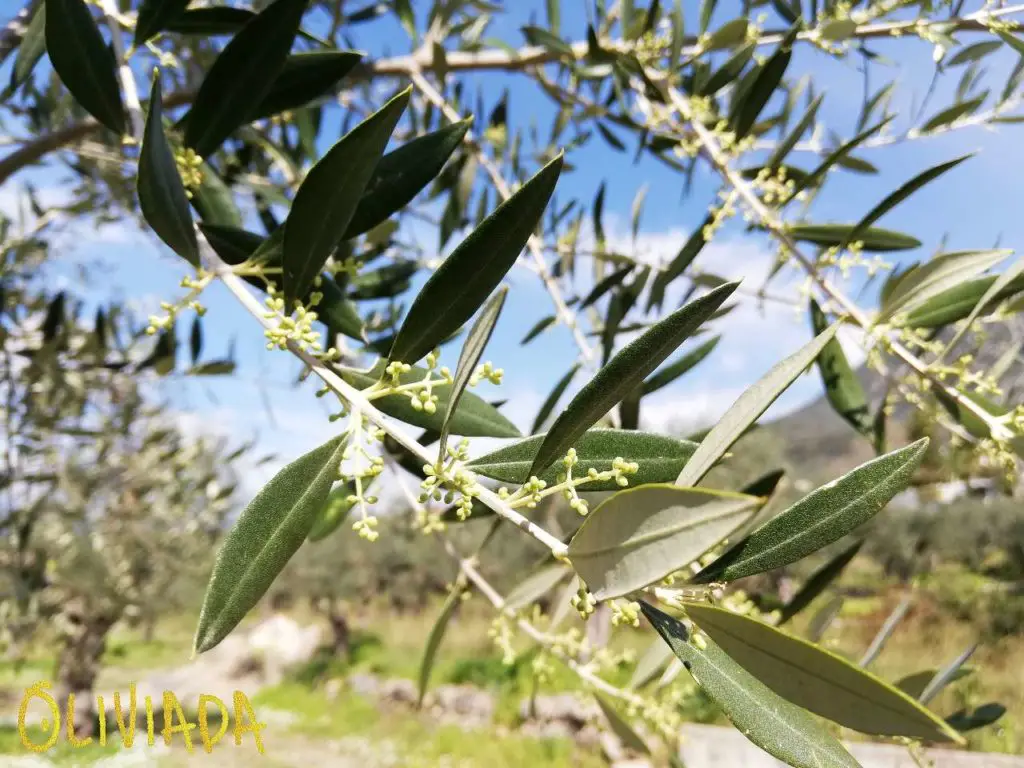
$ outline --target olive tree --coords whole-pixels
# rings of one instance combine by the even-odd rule
[[[731,583],[789,565],[853,534],[911,483],[930,443],[890,446],[888,426],[902,404],[923,411],[956,446],[1015,481],[1022,412],[971,351],[1019,305],[1020,265],[1005,248],[945,251],[894,270],[886,258],[923,247],[916,235],[878,226],[883,217],[925,186],[948,184],[967,157],[951,158],[877,193],[878,204],[828,222],[815,213],[820,191],[852,172],[874,174],[868,150],[1013,120],[1024,64],[1018,62],[1006,82],[993,82],[981,63],[999,49],[1020,57],[1019,5],[920,1],[684,3],[587,2],[587,22],[569,30],[556,0],[514,40],[485,37],[501,6],[476,0],[374,2],[360,8],[324,0],[277,0],[247,8],[158,0],[48,0],[30,5],[7,29],[5,50],[17,49],[6,108],[26,135],[0,162],[0,180],[56,153],[77,177],[81,216],[141,217],[164,245],[182,258],[183,287],[150,322],[149,333],[161,334],[202,305],[203,291],[217,281],[250,313],[271,354],[294,356],[335,410],[336,436],[285,467],[252,499],[226,537],[208,584],[194,644],[199,653],[216,646],[255,605],[306,538],[333,535],[343,521],[370,543],[380,535],[373,510],[379,488],[420,480],[412,496],[418,528],[437,537],[460,571],[425,651],[421,687],[462,593],[477,590],[498,612],[491,635],[511,659],[517,631],[539,649],[533,668],[564,662],[598,698],[612,728],[634,746],[673,760],[682,680],[651,687],[652,671],[675,659],[751,741],[792,766],[856,765],[831,726],[915,740],[961,742],[965,719],[947,721],[924,704],[953,674],[939,674],[917,697],[779,626],[822,591],[851,555],[842,553],[776,614],[761,615]],[[644,399],[713,354],[714,342],[697,338],[739,303],[777,299],[768,286],[782,274],[799,275],[797,295],[782,297],[809,317],[808,340],[746,389],[708,431],[688,441],[639,430]],[[812,366],[820,370],[826,397],[877,456],[780,510],[769,507],[778,474],[736,489],[711,487],[706,478],[776,399]],[[590,203],[558,196],[560,181],[597,140],[678,176],[682,188],[699,172],[720,185],[703,219],[677,254],[654,260],[606,236],[603,184]],[[542,334],[567,333],[578,349],[526,435],[472,387],[503,376],[482,354],[501,315],[513,269],[535,274],[551,301],[523,344]],[[895,131],[898,84],[873,85],[883,40],[925,41],[938,78],[965,67],[954,98]],[[614,655],[594,652],[576,629],[560,629],[567,609],[590,617],[602,605],[616,624],[651,625],[655,641],[630,686],[615,686],[605,675]],[[448,530],[481,517],[535,540],[549,557],[506,596],[487,577],[489,533],[470,549],[453,543]],[[738,213],[776,255],[764,285],[738,285],[694,265]],[[829,94],[794,52],[859,61],[866,85],[856,125],[842,135],[826,130],[817,117]],[[555,110],[550,132],[514,119],[507,95],[471,85],[491,73],[524,78]],[[409,53],[372,59],[354,51],[364,26],[381,22],[405,31]],[[841,326],[852,329],[885,387],[867,392],[836,337]],[[573,529],[559,532],[531,510],[554,496],[579,513]],[[436,223],[439,246],[409,239],[410,222]],[[473,448],[476,436],[512,441],[486,454]],[[562,584],[550,613],[530,607]],[[645,201],[642,189],[634,202],[634,241]]]
[[[189,563],[205,563],[230,511],[236,481],[231,468],[241,452],[228,453],[223,438],[182,433],[170,411],[157,400],[147,377],[154,368],[169,374],[174,362],[165,349],[169,335],[156,342],[138,330],[132,339],[130,316],[116,306],[100,307],[93,318],[82,320],[80,304],[64,291],[51,296],[35,287],[25,272],[38,270],[46,249],[39,232],[15,237],[8,227],[0,324],[2,413],[4,510],[0,518],[0,609],[4,617],[1,641],[10,655],[26,650],[33,640],[56,639],[58,651],[54,675],[60,700],[79,693],[76,727],[85,734],[95,726],[90,695],[111,628],[121,619],[152,622],[155,610],[174,610],[175,583],[189,578]]]

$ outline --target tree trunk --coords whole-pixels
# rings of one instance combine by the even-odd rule
[[[344,655],[347,660],[351,658],[351,634],[349,624],[338,602],[332,601],[328,610],[328,619],[332,633],[332,649],[336,655]]]
[[[92,735],[97,731],[96,708],[94,688],[108,634],[118,618],[115,612],[111,611],[92,614],[83,600],[71,599],[63,606],[60,618],[62,644],[55,666],[55,697],[62,712],[63,729],[67,728],[67,707],[69,694],[74,694],[74,733],[82,739]]]

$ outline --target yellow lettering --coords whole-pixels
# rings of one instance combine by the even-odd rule
[[[237,690],[233,693],[235,717],[234,738],[236,745],[241,745],[243,732],[253,732],[259,754],[264,754],[264,750],[259,733],[267,724],[257,722],[255,714],[248,699],[243,692]],[[251,723],[243,726],[242,719],[243,712]]]
[[[134,741],[137,714],[135,682],[129,684],[129,711],[127,723],[124,719],[119,692],[114,692],[113,697],[115,717],[124,747],[130,750]],[[152,718],[151,711],[148,720],[152,733]]]
[[[225,704],[216,696],[205,694],[200,694],[197,706],[199,727],[204,749],[208,754],[212,752],[212,748],[225,735],[229,721],[229,713]],[[210,738],[207,709],[207,703],[214,703],[220,711],[221,720],[219,729],[212,739]]]
[[[147,695],[145,698],[145,703],[147,723],[147,745],[152,747],[155,743],[154,732],[154,721],[151,697]]]
[[[197,726],[186,719],[183,710],[174,693],[169,691],[164,691],[163,695],[164,719],[163,735],[165,744],[169,746],[171,742],[171,736],[175,733],[183,733],[187,751],[192,754],[193,748],[189,731]],[[176,715],[181,724],[176,726],[172,724]]]
[[[100,694],[97,698],[97,703],[98,715],[97,715],[99,731],[99,743],[102,747],[106,745],[106,717],[104,701],[103,697]]]
[[[50,687],[50,682],[42,681],[34,684],[26,689],[19,708],[18,717],[18,731],[22,745],[29,750],[35,752],[42,752],[51,748],[55,745],[58,739],[60,730],[60,712],[57,703],[45,689]],[[42,744],[35,744],[29,738],[25,722],[27,714],[28,704],[33,697],[38,697],[48,703],[53,717],[53,725],[48,740]],[[49,727],[48,720],[44,717],[41,724],[44,733]]]
[[[82,747],[86,746],[92,742],[92,737],[90,736],[80,740],[75,732],[75,720],[74,711],[75,695],[71,692],[68,696],[66,721],[67,735],[67,741],[74,747]]]

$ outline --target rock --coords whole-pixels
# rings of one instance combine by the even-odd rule
[[[250,632],[247,639],[249,650],[257,654],[263,660],[263,673],[269,684],[275,684],[283,678],[285,671],[310,660],[321,642],[321,628],[315,625],[304,627],[293,619],[283,614],[275,614],[258,625]]]
[[[418,692],[415,684],[410,680],[399,678],[384,681],[379,690],[379,695],[382,700],[398,703],[411,704],[415,704],[418,699]]]
[[[434,707],[439,709],[447,714],[457,715],[471,721],[475,724],[485,724],[490,722],[493,718],[496,706],[494,696],[488,692],[469,685],[444,685],[437,688],[432,697]]]
[[[364,673],[353,673],[347,679],[347,684],[351,691],[359,695],[370,698],[377,698],[380,693],[381,682],[378,678],[372,675]]]
[[[580,729],[588,722],[600,716],[600,711],[596,703],[589,699],[570,693],[536,696],[532,708],[533,717],[531,719],[531,703],[530,699],[524,699],[520,706],[520,719],[526,721],[533,719],[544,722],[558,721],[562,722],[576,730]]]

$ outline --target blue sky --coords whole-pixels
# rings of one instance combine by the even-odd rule
[[[926,244],[912,258],[927,258],[948,233],[947,248],[1019,247],[1024,234],[1020,213],[1024,172],[1018,126],[1006,125],[995,131],[970,129],[861,154],[884,170],[873,177],[847,173],[834,177],[813,208],[813,221],[854,221],[906,179],[935,164],[974,150],[978,155],[886,216],[879,224],[913,234]],[[325,419],[323,404],[292,385],[297,368],[283,352],[266,353],[259,329],[222,289],[217,285],[206,294],[206,358],[221,357],[235,338],[239,375],[227,380],[173,380],[160,385],[161,393],[194,429],[218,429],[242,439],[257,435],[262,448],[287,460],[321,442],[337,428]],[[639,186],[649,186],[637,253],[649,258],[670,258],[704,215],[719,186],[705,171],[697,174],[689,197],[681,197],[682,180],[658,163],[646,159],[634,166],[632,149],[621,155],[596,136],[587,146],[567,158],[576,169],[562,176],[556,194],[563,203],[576,196],[587,211],[601,180],[607,181],[606,226],[614,242],[629,250],[630,205]],[[700,425],[721,411],[774,362],[811,338],[805,315],[786,307],[766,306],[763,312],[745,297],[742,307],[718,325],[724,341],[701,367],[645,404],[645,418],[651,429],[676,430]],[[131,221],[96,232],[78,225],[57,239],[54,250],[59,259],[47,280],[69,286],[79,282],[74,266],[84,260],[104,265],[86,291],[92,300],[131,299],[146,307],[175,296],[183,273],[181,261]],[[511,399],[506,409],[521,428],[528,428],[539,404],[576,355],[568,330],[558,325],[524,348],[518,342],[539,317],[551,313],[551,303],[536,277],[523,268],[509,274],[512,291],[486,356],[507,371],[504,387],[483,394]],[[839,62],[804,45],[793,59],[791,74],[812,73],[825,99],[819,118],[843,138],[853,135],[863,89],[858,57]],[[899,43],[873,43],[871,48],[896,62],[891,68],[876,67],[872,89],[898,75],[896,132],[911,126],[910,105],[920,101],[932,72],[931,45],[913,39]],[[703,253],[698,264],[720,276],[746,278],[746,287],[756,289],[772,255],[771,243],[734,222]],[[510,120],[522,129],[534,122],[546,138],[555,112],[551,102],[523,75],[490,74],[466,77],[468,94],[483,88],[486,114],[506,87],[510,95]],[[409,40],[388,17],[352,28],[354,46],[373,56],[408,52]],[[532,18],[544,21],[544,0],[518,1],[496,18],[485,36],[521,43],[520,27]],[[777,414],[815,396],[821,387],[816,376],[805,376],[772,410]],[[586,35],[582,3],[564,1],[562,35],[577,41]],[[29,181],[59,196],[61,173],[37,168],[7,184]],[[987,60],[993,89],[1000,91],[1015,54],[1001,51]],[[926,116],[950,102],[961,69],[943,79]],[[436,233],[416,227],[405,234],[418,238],[429,251],[436,246]],[[729,18],[733,1],[721,0],[712,29]],[[11,17],[22,3],[0,0],[0,20]],[[774,291],[796,297],[794,278],[779,282]],[[0,190],[0,201],[9,206],[13,190]],[[806,168],[817,162],[807,155],[795,161]],[[382,93],[406,84],[396,81],[382,86]],[[426,3],[416,3],[421,27]],[[444,362],[454,367],[457,347]],[[8,76],[9,63],[0,74],[0,83]],[[327,133],[324,146],[337,137]]]

